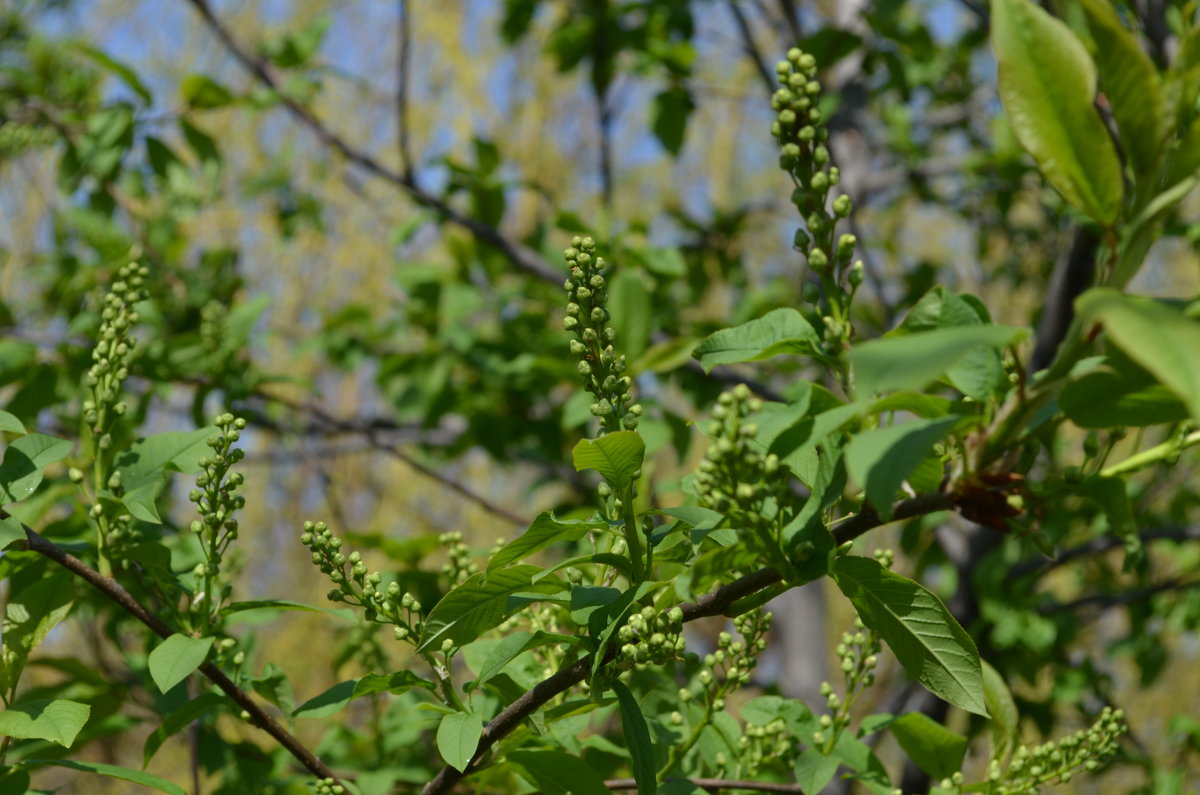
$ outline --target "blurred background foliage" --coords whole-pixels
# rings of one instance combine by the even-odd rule
[[[1000,114],[985,4],[965,1],[578,0],[209,3],[204,0],[5,0],[0,22],[0,406],[48,433],[78,427],[78,387],[89,358],[97,290],[132,255],[152,267],[156,310],[133,378],[133,412],[152,431],[197,427],[226,407],[250,419],[240,595],[322,602],[324,589],[296,538],[302,520],[321,515],[432,600],[443,587],[438,533],[457,529],[474,549],[514,536],[542,509],[581,513],[592,503],[586,484],[565,462],[590,420],[561,331],[561,250],[573,233],[593,233],[619,268],[609,291],[618,330],[637,376],[659,505],[679,504],[678,480],[702,454],[690,424],[726,385],[748,375],[782,393],[807,365],[788,359],[705,374],[688,364],[693,343],[715,330],[797,302],[807,276],[791,243],[795,220],[769,131],[773,62],[795,42],[821,62],[835,159],[858,209],[852,221],[867,263],[867,288],[858,301],[860,334],[884,332],[934,283],[979,295],[999,323],[1036,325],[1054,265],[1065,257],[1080,221],[1040,179]],[[1125,706],[1137,752],[1076,791],[1180,793],[1200,787],[1199,593],[1185,574],[1198,566],[1195,469],[1180,465],[1175,476],[1141,486],[1142,530],[1155,534],[1148,573],[1124,574],[1095,506],[1069,504],[1039,520],[1051,539],[1078,555],[1047,567],[1028,543],[996,533],[966,556],[955,550],[956,520],[937,514],[875,535],[872,542],[902,550],[898,570],[917,573],[967,615],[972,636],[1018,694],[1028,740],[1079,727],[1100,702]],[[171,705],[138,685],[146,647],[94,602],[95,621],[71,623],[44,650],[38,685],[94,705],[84,756],[139,767],[141,755],[115,733],[149,734]],[[403,663],[358,626],[331,637],[327,619],[295,616],[248,625],[256,671],[273,659],[299,701],[350,675]],[[168,743],[148,769],[184,782],[192,742],[209,792],[289,792],[283,756],[242,724],[222,717]],[[362,699],[344,729],[303,720],[297,730],[336,766],[366,768],[390,758],[390,775],[423,782],[434,768],[405,699]],[[807,651],[764,665],[761,686],[811,694],[850,615],[827,615],[819,593],[807,595],[779,629]],[[1200,293],[1198,201],[1193,196],[1170,222],[1131,291],[1176,296]],[[86,523],[63,477],[21,509],[53,538],[73,539]],[[1187,2],[1142,2],[1120,10],[1144,29],[1160,67]],[[893,664],[863,709],[898,711],[912,695]],[[102,792],[103,783],[56,773],[38,782],[68,792]],[[1070,426],[1059,434],[1063,452],[1096,441]],[[81,676],[66,662],[83,655],[105,678]],[[1072,3],[1049,4],[1079,28]],[[46,745],[16,749],[23,755],[56,753]]]

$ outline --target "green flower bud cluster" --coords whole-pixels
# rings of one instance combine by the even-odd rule
[[[449,579],[451,587],[460,584],[478,571],[478,566],[470,560],[471,553],[469,547],[462,542],[462,532],[447,532],[439,535],[439,542],[447,546],[448,561],[442,568],[442,573]]]
[[[831,164],[827,143],[829,134],[819,107],[822,86],[817,79],[817,65],[814,56],[794,47],[787,52],[787,59],[776,64],[776,72],[780,87],[772,97],[772,108],[777,114],[771,129],[780,146],[780,167],[790,175],[796,185],[791,198],[804,222],[794,235],[794,246],[804,253],[810,268],[818,274],[825,287],[833,319],[840,324],[827,332],[827,337],[846,340],[850,333],[844,322],[849,300],[863,280],[862,262],[851,264],[857,239],[851,234],[836,235],[837,222],[852,214],[852,201],[844,193],[830,200],[830,193],[840,182],[840,170]],[[805,299],[816,306],[820,300],[820,292],[805,292]]]
[[[20,153],[27,149],[46,146],[56,141],[56,134],[51,128],[35,125],[12,121],[5,121],[0,127],[0,156],[7,157]]]
[[[633,664],[640,669],[650,665],[660,665],[682,656],[686,646],[682,633],[683,625],[683,611],[677,605],[664,613],[648,606],[631,615],[627,623],[618,629],[618,639],[621,644],[618,654],[618,661]]]
[[[734,527],[752,530],[760,543],[769,551],[779,548],[778,530],[782,527],[777,506],[788,490],[787,477],[776,454],[761,454],[752,447],[751,442],[757,434],[757,427],[747,416],[762,410],[762,401],[752,396],[748,387],[743,384],[721,395],[712,413],[713,419],[708,429],[711,442],[694,478],[701,506],[726,514]]]
[[[1068,783],[1080,772],[1094,773],[1116,752],[1119,737],[1128,731],[1123,710],[1105,707],[1092,726],[1068,736],[1056,743],[1050,742],[1035,746],[1021,746],[1015,751],[1006,771],[1002,771],[998,762],[993,761],[988,772],[994,795],[1021,795],[1039,792],[1041,786]]]
[[[740,641],[727,632],[721,632],[718,637],[718,648],[703,658],[703,665],[696,678],[705,691],[708,706],[712,713],[724,710],[725,700],[729,694],[751,681],[753,669],[757,666],[758,656],[767,647],[765,636],[773,619],[773,614],[758,609],[734,618],[734,627],[741,636]]]
[[[326,778],[314,781],[314,786],[316,795],[342,795],[346,792],[344,788],[341,784],[336,784],[334,778]]]
[[[219,351],[225,343],[225,323],[228,312],[225,304],[216,300],[209,300],[201,309],[199,332],[202,346],[211,353]]]
[[[143,286],[149,271],[145,266],[129,263],[121,268],[103,300],[98,338],[92,353],[92,364],[84,376],[84,384],[90,396],[83,404],[83,420],[93,432],[99,451],[107,451],[112,447],[111,424],[126,412],[127,404],[119,400],[121,385],[128,376],[136,342],[130,333],[140,317],[132,305],[149,297],[149,293]]]
[[[246,656],[244,651],[239,650],[235,651],[237,644],[237,639],[229,636],[225,636],[217,640],[213,647],[214,657],[214,661],[217,665],[222,666],[230,663],[236,667],[240,667],[245,661]]]
[[[192,609],[210,618],[220,601],[227,596],[231,586],[227,583],[221,586],[220,598],[213,594],[229,545],[238,538],[239,524],[234,514],[245,506],[245,497],[237,493],[246,482],[243,473],[232,471],[233,466],[244,458],[245,451],[235,446],[247,421],[225,412],[213,421],[220,433],[205,441],[214,453],[198,460],[201,471],[196,480],[196,488],[189,491],[189,500],[195,503],[200,518],[191,522],[190,529],[199,539],[205,562],[197,565],[194,574],[197,580],[197,594],[193,601]]]
[[[854,632],[844,632],[836,649],[844,679],[844,697],[837,694],[829,682],[823,682],[820,691],[830,712],[819,719],[819,727],[810,739],[811,743],[827,754],[831,751],[841,732],[847,728],[851,721],[850,709],[864,691],[874,683],[876,666],[882,645],[878,635],[866,629],[860,618],[854,621]],[[881,559],[878,553],[875,559]]]
[[[747,724],[744,732],[738,741],[741,763],[750,776],[756,777],[763,766],[772,763],[780,763],[790,770],[800,753],[800,746],[791,735],[783,718],[776,718],[764,725]]]
[[[563,323],[565,329],[573,334],[570,349],[577,362],[576,366],[586,389],[597,399],[591,405],[591,413],[601,420],[602,432],[636,429],[642,412],[641,406],[633,401],[633,380],[626,374],[627,361],[625,356],[617,354],[614,347],[616,330],[607,324],[611,317],[607,307],[606,271],[608,266],[603,258],[595,255],[596,246],[592,237],[577,237],[572,238],[570,247],[564,250],[564,257],[570,268],[570,274],[564,285],[569,298]]]
[[[334,535],[326,523],[305,521],[300,540],[310,551],[312,562],[334,583],[335,588],[327,594],[328,600],[361,607],[368,622],[394,625],[395,639],[416,645],[423,629],[421,619],[422,605],[411,593],[403,592],[398,582],[383,583],[383,575],[377,571],[370,571],[357,550],[346,554],[341,551],[343,539]]]

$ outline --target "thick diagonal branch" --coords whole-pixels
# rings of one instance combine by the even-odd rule
[[[115,580],[104,576],[48,540],[29,527],[22,525],[26,535],[25,547],[52,560],[91,585],[159,636],[165,639],[175,633],[167,624],[151,613]],[[239,708],[249,715],[249,722],[266,732],[317,778],[339,780],[333,771],[281,725],[213,663],[206,662],[200,666],[199,671],[226,694]],[[8,518],[8,514],[0,508],[0,518]]]
[[[422,789],[422,795],[439,795],[447,792],[471,770],[493,745],[520,725],[523,721],[558,695],[583,681],[591,671],[593,659],[586,657],[557,672],[516,699],[484,727],[476,751],[464,772],[447,765]],[[768,567],[756,571],[715,589],[694,601],[680,605],[685,623],[705,617],[723,615],[738,601],[781,582],[782,577],[776,569]],[[835,542],[842,545],[885,523],[873,509],[869,508],[838,523],[832,530]],[[939,494],[927,494],[903,501],[894,506],[890,522],[952,507],[950,496]],[[607,664],[616,654],[611,646],[601,664]]]

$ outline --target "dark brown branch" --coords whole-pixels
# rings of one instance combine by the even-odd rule
[[[779,783],[703,778],[691,778],[685,780],[704,790],[714,794],[724,791],[749,791],[775,793],[798,793],[802,795],[804,791],[799,785]],[[616,791],[637,789],[637,784],[633,778],[605,780],[605,785],[611,790]],[[677,780],[683,781],[685,779],[666,779],[664,783]]]
[[[587,678],[592,666],[592,658],[586,657],[560,670],[512,702],[484,727],[476,752],[464,772],[447,765],[423,788],[422,795],[438,795],[449,792],[467,773],[471,772],[492,746],[553,698]],[[706,594],[695,601],[681,604],[684,622],[725,614],[737,601],[783,581],[777,569],[767,567],[741,577]],[[832,530],[836,542],[841,545],[885,523],[872,508],[839,522]],[[892,520],[898,520],[952,507],[949,496],[931,493],[903,501],[893,507]],[[611,662],[615,651],[611,645],[601,665]]]
[[[494,502],[461,483],[421,463],[395,445],[381,438],[382,432],[401,427],[384,418],[370,419],[339,419],[316,404],[293,401],[282,397],[261,395],[264,399],[278,402],[309,414],[316,422],[319,427],[327,428],[331,431],[361,434],[372,449],[384,452],[402,461],[419,473],[513,524],[524,527],[530,523],[528,519]],[[262,413],[251,420],[254,424],[280,431],[286,430]]]
[[[1037,558],[1022,561],[1012,566],[1009,571],[1009,577],[1014,579],[1034,574],[1043,575],[1051,570],[1079,558],[1093,556],[1125,545],[1125,539],[1118,536],[1109,535],[1101,537],[1080,545],[1062,550],[1053,559]],[[1183,541],[1200,541],[1200,527],[1188,527],[1153,530],[1140,534],[1139,538],[1143,543],[1160,540]]]
[[[324,145],[371,174],[405,191],[417,204],[435,210],[449,222],[470,232],[478,239],[496,248],[518,268],[550,283],[559,283],[564,273],[531,248],[505,237],[499,230],[466,215],[443,200],[418,186],[410,173],[401,173],[389,168],[367,153],[353,146],[326,126],[307,108],[289,96],[267,62],[258,58],[236,41],[231,32],[216,16],[207,0],[187,0],[234,58],[261,83],[278,94],[280,103]]]
[[[800,25],[798,9],[795,0],[779,0],[780,11],[789,32],[791,41],[789,45],[797,45],[804,39],[804,35]]]
[[[500,517],[513,524],[522,527],[527,527],[530,523],[528,519],[494,502],[461,483],[420,462],[397,447],[378,440],[375,434],[368,432],[366,436],[371,446],[398,459],[420,474],[439,483],[439,484],[472,502],[476,503],[490,513]]]
[[[397,135],[398,152],[403,176],[406,180],[415,184],[414,163],[411,153],[408,117],[408,101],[411,58],[411,26],[408,0],[399,0],[398,13],[397,76],[396,99]]]
[[[26,535],[25,548],[49,558],[91,585],[159,636],[165,639],[176,633],[165,623],[148,611],[115,580],[102,575],[40,535],[30,527],[22,525]],[[239,708],[249,714],[248,722],[265,731],[316,777],[338,781],[338,777],[319,759],[212,663],[206,662],[199,667],[200,672],[227,695]],[[0,518],[8,518],[8,514],[0,508]]]
[[[774,93],[777,83],[753,37],[753,33],[748,21],[739,4],[739,0],[728,0],[729,9],[737,25],[744,49],[754,65],[765,86],[768,96]]]
[[[1179,590],[1188,590],[1200,587],[1200,581],[1177,579],[1173,579],[1159,584],[1117,593],[1092,594],[1068,602],[1044,604],[1037,611],[1043,615],[1077,610],[1088,607],[1093,607],[1103,610],[1122,605],[1146,600],[1160,593]]]
[[[890,521],[897,521],[952,508],[955,504],[949,495],[935,492],[917,496],[894,505]],[[867,506],[857,514],[841,521],[832,528],[835,541],[839,546],[857,538],[872,529],[885,523],[873,507]]]

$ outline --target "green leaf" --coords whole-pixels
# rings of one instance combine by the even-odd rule
[[[211,109],[225,106],[233,102],[233,96],[230,91],[207,75],[193,73],[184,77],[181,83],[181,95],[186,105],[198,109]]]
[[[1094,475],[1071,487],[1078,493],[1096,503],[1104,513],[1113,532],[1124,540],[1126,559],[1124,565],[1125,571],[1131,571],[1140,566],[1144,559],[1144,553],[1133,508],[1127,493],[1125,481],[1122,477]]]
[[[0,506],[19,501],[31,495],[42,481],[44,468],[68,455],[72,447],[71,442],[42,434],[36,433],[20,437],[10,442],[5,450],[3,461],[0,465]]]
[[[439,724],[436,736],[437,747],[446,763],[460,771],[465,771],[478,746],[483,726],[482,717],[476,713],[455,712],[445,716]]]
[[[165,717],[162,722],[146,739],[143,750],[143,767],[147,766],[166,740],[186,728],[200,717],[211,710],[221,707],[225,702],[225,698],[220,694],[208,692],[188,701]]]
[[[1197,184],[1195,176],[1186,176],[1179,182],[1164,190],[1148,202],[1136,218],[1128,223],[1120,244],[1117,263],[1107,282],[1108,287],[1120,289],[1125,287],[1141,267],[1151,246],[1159,237],[1163,225],[1172,213]]]
[[[1168,388],[1156,382],[1148,372],[1134,364],[1123,356],[1111,357],[1105,365],[1087,372],[1068,384],[1059,395],[1058,406],[1071,421],[1082,428],[1142,427],[1187,419],[1189,415],[1188,407]]]
[[[944,438],[959,420],[956,415],[937,419],[920,419],[896,425],[868,430],[855,435],[845,447],[846,464],[849,474],[866,489],[866,496],[884,520],[890,519],[891,503],[900,486],[917,468],[933,449],[934,444]]]
[[[894,792],[886,771],[881,762],[868,745],[846,730],[839,735],[831,755],[836,757],[853,772],[853,778],[864,787],[877,795],[890,795]]]
[[[583,759],[558,750],[520,750],[508,751],[505,756],[506,761],[518,767],[527,779],[546,795],[611,795],[611,790],[605,785],[602,777]]]
[[[657,788],[657,768],[649,730],[637,699],[624,683],[614,680],[611,686],[618,701],[624,735],[631,754],[633,776],[636,782],[638,795],[655,795]]]
[[[991,322],[985,310],[977,306],[978,299],[968,294],[958,295],[950,292],[939,284],[928,291],[906,315],[900,326],[885,335],[889,337],[938,329],[980,326]],[[962,357],[946,370],[945,377],[956,389],[977,400],[985,400],[1006,383],[999,355],[996,351],[986,347],[979,347]]]
[[[254,677],[248,677],[244,680],[259,695],[278,708],[285,714],[290,714],[295,710],[294,692],[286,674],[283,669],[274,663],[267,662],[261,675]]]
[[[1158,71],[1135,35],[1123,26],[1109,0],[1081,0],[1091,34],[1097,46],[1100,78],[1119,132],[1121,145],[1136,175],[1141,179],[1152,177],[1157,168],[1160,155],[1169,132],[1167,103]]]
[[[334,714],[342,709],[354,696],[359,680],[353,679],[337,683],[320,694],[310,699],[297,708],[293,713],[293,717],[302,718],[324,718]]]
[[[21,522],[14,517],[10,516],[0,517],[0,549],[3,549],[15,541],[25,541],[27,537]]]
[[[999,673],[984,659],[982,665],[985,703],[991,716],[990,727],[992,746],[992,758],[1004,765],[1009,754],[1015,749],[1020,738],[1020,718],[1015,703],[1007,685]]]
[[[446,638],[460,646],[465,645],[499,624],[524,603],[507,598],[518,592],[550,593],[559,590],[559,584],[544,581],[535,585],[531,584],[532,577],[541,570],[537,566],[523,564],[474,575],[452,590],[435,605],[424,622],[421,644],[417,648],[418,653],[430,648],[438,649]]]
[[[855,374],[856,389],[861,396],[892,390],[922,388],[948,371],[973,352],[984,348],[1003,349],[1028,337],[1028,329],[999,325],[981,325],[937,329],[898,337],[891,337],[867,341],[855,347],[849,355]]]
[[[180,129],[186,141],[203,166],[211,172],[215,173],[221,166],[221,155],[214,139],[210,135],[194,124],[185,117],[181,117],[179,121]],[[233,311],[237,311],[236,307]]]
[[[4,621],[0,635],[3,639],[0,689],[9,690],[15,687],[28,656],[69,612],[74,598],[74,582],[72,576],[65,571],[49,577],[41,578],[19,588],[15,579],[4,612]]]
[[[1131,359],[1143,367],[1184,402],[1194,419],[1200,420],[1200,358],[1195,353],[1200,350],[1200,324],[1161,303],[1151,299],[1129,296],[1108,288],[1099,288],[1087,291],[1076,300],[1076,311],[1084,323],[1102,323],[1109,339]]]
[[[45,767],[59,767],[97,774],[116,779],[127,781],[173,795],[187,795],[186,791],[180,787],[155,775],[110,764],[62,759],[55,760],[29,759],[21,762],[26,768]]]
[[[1096,71],[1089,54],[1067,26],[1029,0],[992,0],[992,40],[998,64],[998,89],[1012,130],[1024,148],[1031,153],[1044,177],[1069,203],[1097,221],[1110,226],[1120,213],[1123,191],[1120,165],[1114,145],[1093,103],[1096,95]]]
[[[843,556],[834,561],[831,572],[838,586],[852,603],[865,624],[885,641],[908,673],[937,696],[967,711],[987,717],[979,654],[972,639],[951,615],[939,598],[919,584],[890,571],[873,559],[857,556]]]
[[[544,646],[577,642],[577,637],[539,631],[534,632],[520,631],[508,635],[501,639],[486,657],[478,670],[475,686],[482,684],[503,670],[513,659],[527,651]]]
[[[14,415],[6,411],[0,410],[0,432],[5,432],[25,435],[27,431],[19,419]]]
[[[298,31],[281,36],[278,40],[265,46],[265,54],[278,67],[287,69],[302,66],[319,50],[331,22],[329,15],[322,14]]]
[[[396,695],[406,692],[414,687],[422,687],[431,690],[437,689],[434,683],[406,670],[385,674],[369,674],[359,679],[354,686],[351,698],[359,698],[386,692]]]
[[[710,371],[715,365],[764,360],[780,354],[810,354],[817,350],[820,343],[819,335],[797,310],[790,308],[778,308],[761,317],[731,328],[720,330],[705,338],[693,351],[692,356],[700,361],[706,371]]]
[[[594,440],[586,439],[580,441],[572,450],[573,462],[576,470],[594,469],[600,473],[617,492],[623,491],[640,472],[645,452],[645,443],[641,436],[634,431],[616,431]]]
[[[191,431],[170,431],[136,440],[129,449],[118,456],[115,462],[117,471],[121,472],[121,484],[127,490],[136,489],[146,484],[160,482],[162,474],[168,469],[187,474],[194,474],[200,472],[199,459],[212,453],[207,441],[221,432],[216,427],[207,427]]]
[[[150,674],[161,692],[165,693],[181,682],[203,663],[214,642],[214,637],[197,638],[177,633],[170,636],[155,648],[148,656],[148,666]]]
[[[18,703],[0,713],[0,734],[21,739],[43,739],[69,749],[90,715],[90,706],[65,699],[56,699]]]
[[[224,617],[246,612],[275,610],[292,611],[317,612],[345,621],[354,621],[346,609],[335,609],[310,605],[304,603],[288,600],[265,599],[229,603],[221,608],[220,614]]]
[[[532,523],[524,533],[500,549],[488,563],[487,571],[490,572],[521,560],[559,541],[575,541],[583,537],[589,529],[606,527],[606,523],[571,521],[562,522],[556,519],[552,512],[543,512]]]
[[[651,295],[644,278],[637,270],[625,268],[618,271],[608,282],[609,304],[612,308],[612,325],[617,331],[616,339],[622,351],[630,362],[636,362],[648,346],[655,314],[651,302]]]
[[[161,524],[162,520],[157,508],[157,498],[162,486],[161,482],[146,483],[134,489],[125,491],[120,497],[120,501],[134,518],[151,524]]]
[[[890,723],[890,728],[900,745],[914,763],[936,780],[948,777],[961,769],[968,743],[967,737],[946,728],[923,713],[915,712],[900,716]]]
[[[841,761],[838,757],[825,755],[818,748],[810,747],[797,757],[794,766],[796,781],[802,792],[821,793],[840,767]]]
[[[148,105],[152,104],[152,95],[135,71],[130,67],[101,50],[83,43],[71,43],[71,48],[90,59],[99,66],[115,75],[141,99]]]
[[[673,156],[678,156],[683,146],[688,119],[695,108],[690,92],[684,86],[673,86],[661,92],[655,97],[651,111],[653,132],[664,148]]]
[[[156,501],[165,482],[168,469],[190,474],[200,471],[198,460],[212,452],[206,441],[220,432],[217,428],[209,427],[187,432],[171,431],[139,439],[115,459],[115,471],[120,473],[122,486],[124,490],[121,500],[131,515],[142,521],[157,524],[161,523]]]

